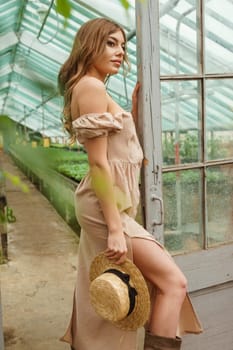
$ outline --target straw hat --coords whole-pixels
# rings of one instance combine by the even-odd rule
[[[150,305],[150,297],[146,282],[138,268],[128,259],[121,265],[117,265],[112,262],[101,252],[92,262],[90,269],[90,301],[97,314],[109,321],[119,328],[126,330],[135,330],[145,324],[149,317]]]

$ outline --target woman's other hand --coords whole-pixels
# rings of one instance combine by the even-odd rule
[[[138,82],[137,82],[133,91],[132,98],[132,115],[136,125],[137,125],[138,115],[138,95],[140,87],[140,83]]]
[[[121,264],[126,260],[127,254],[127,247],[125,238],[124,233],[120,231],[115,231],[117,232],[109,232],[108,237],[108,242],[107,240],[108,247],[105,252],[106,257],[110,260],[114,260],[112,261],[117,264]]]

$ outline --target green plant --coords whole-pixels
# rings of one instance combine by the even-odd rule
[[[7,260],[3,255],[1,247],[0,250],[0,265],[4,264],[8,261]]]
[[[196,134],[190,133],[179,134],[179,141],[178,139],[179,145],[179,155],[181,158],[182,162],[198,161],[198,137]],[[170,164],[174,163],[176,150],[175,149],[175,138],[173,134],[171,135],[172,134],[166,135],[166,133],[163,137],[163,158],[165,163],[169,165]]]
[[[86,153],[82,150],[76,151],[58,148],[47,148],[41,147],[33,148],[29,145],[18,145],[13,147],[11,147],[11,151],[18,157],[22,159],[23,163],[32,169],[42,171],[46,174],[48,169],[52,169],[66,176],[79,182],[84,177],[88,170],[88,158]]]
[[[197,131],[192,131],[188,132],[179,134],[179,154],[182,163],[187,162],[198,162],[198,154],[200,146],[200,140]],[[206,148],[206,152],[209,159],[217,159],[226,157],[227,153],[227,149],[225,148],[223,143],[221,139],[212,137],[212,138],[207,140]],[[175,138],[173,134],[168,134],[164,133],[163,136],[162,147],[163,145],[163,155],[164,163],[169,165],[174,163],[175,155]]]
[[[198,136],[195,134],[191,134],[187,133],[184,138],[184,139],[181,140],[180,145],[180,156],[186,159],[187,160],[198,161]]]
[[[222,147],[222,140],[221,140],[217,138],[212,138],[207,141],[207,152],[209,159],[216,159],[223,158],[226,156],[227,150]]]
[[[164,137],[163,140],[163,158],[167,164],[168,162],[169,164],[169,159],[175,158],[174,157],[175,147],[174,144],[174,139],[171,135],[168,139],[168,137]]]
[[[84,163],[64,163],[59,165],[56,170],[60,173],[76,181],[80,182],[84,176],[85,176],[88,171],[89,167],[87,162],[82,162]]]

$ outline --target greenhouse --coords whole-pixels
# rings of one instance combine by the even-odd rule
[[[64,98],[58,90],[58,72],[70,53],[77,30],[88,20],[101,17],[110,19],[121,25],[126,34],[130,69],[127,73],[121,67],[118,74],[110,76],[106,83],[106,89],[111,98],[127,112],[132,110],[132,96],[136,83],[141,82],[138,97],[138,123],[137,132],[144,156],[139,183],[141,199],[136,218],[170,253],[188,280],[188,290],[203,327],[203,333],[197,336],[188,334],[183,337],[182,349],[203,350],[207,348],[232,350],[233,338],[232,330],[233,254],[233,43],[233,0],[0,0],[0,219],[1,236],[0,255],[1,282],[0,297],[0,349],[18,350],[69,349],[68,345],[58,341],[67,325],[76,273],[77,248],[79,244],[80,227],[75,214],[74,194],[78,185],[89,171],[88,154],[80,142],[71,143],[63,122],[63,110]],[[140,334],[137,350],[143,350],[142,338]],[[60,273],[56,269],[62,265]]]

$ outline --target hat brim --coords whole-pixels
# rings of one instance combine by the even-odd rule
[[[90,269],[90,281],[92,281],[107,270],[111,268],[117,269],[121,271],[130,275],[130,282],[137,292],[136,300],[134,309],[131,314],[122,320],[115,322],[111,322],[116,326],[122,329],[127,330],[135,330],[144,325],[149,318],[150,308],[150,297],[147,285],[145,280],[139,269],[136,266],[131,260],[127,259],[123,264],[119,265],[115,264],[108,259],[103,253],[102,253],[95,257],[91,264]]]

